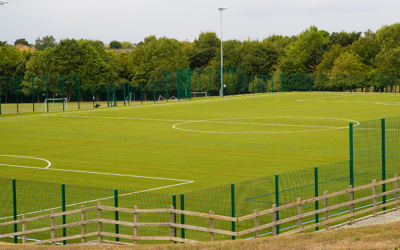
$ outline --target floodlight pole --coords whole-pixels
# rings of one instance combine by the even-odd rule
[[[223,78],[223,48],[222,31],[222,11],[228,8],[224,7],[221,7],[217,9],[221,12],[221,83],[220,96],[222,97],[224,96],[223,89],[224,91]]]

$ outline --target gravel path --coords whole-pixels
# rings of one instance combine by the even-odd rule
[[[380,224],[393,222],[400,221],[400,209],[399,211],[395,211],[387,213],[382,215],[378,215],[378,216],[374,218],[370,218],[357,222],[352,225],[347,225],[339,228],[345,228],[360,227],[365,226],[376,225]]]

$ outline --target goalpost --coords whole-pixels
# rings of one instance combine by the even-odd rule
[[[191,92],[192,96],[192,98],[196,98],[196,95],[197,93],[197,97],[207,97],[207,92]]]
[[[45,111],[46,112],[50,110],[60,111],[67,110],[67,98],[46,98],[41,108],[41,111]]]

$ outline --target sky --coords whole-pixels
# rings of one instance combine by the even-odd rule
[[[30,44],[34,44],[36,39],[47,35],[53,35],[57,41],[67,38],[100,40],[107,44],[113,40],[138,43],[149,35],[164,36],[181,40],[193,41],[202,31],[214,31],[221,38],[221,14],[217,7],[228,7],[223,13],[223,40],[233,39],[240,40],[260,40],[274,34],[280,34],[286,36],[296,35],[312,25],[329,32],[352,31],[364,31],[369,30],[376,31],[384,25],[389,25],[400,21],[400,0],[395,0],[287,0],[172,0],[19,0],[8,0],[8,4],[0,6],[0,41],[8,41],[9,45],[19,38],[26,38]]]

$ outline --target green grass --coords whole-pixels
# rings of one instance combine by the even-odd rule
[[[50,169],[45,169],[47,162],[26,158],[0,156],[0,173],[0,177],[132,190],[152,190],[163,193],[176,194],[254,178],[332,163],[349,159],[348,130],[349,121],[362,121],[397,116],[400,104],[399,97],[393,94],[383,94],[284,93],[218,98],[197,98],[191,101],[187,101],[74,111],[43,113],[39,112],[7,115],[0,115],[0,155],[30,156],[51,161]],[[118,174],[123,176],[97,174],[93,172]],[[9,165],[27,166],[37,168],[27,168],[15,167]],[[168,187],[172,185],[181,184],[186,181],[193,181],[186,184]],[[175,179],[168,180],[155,178]]]

